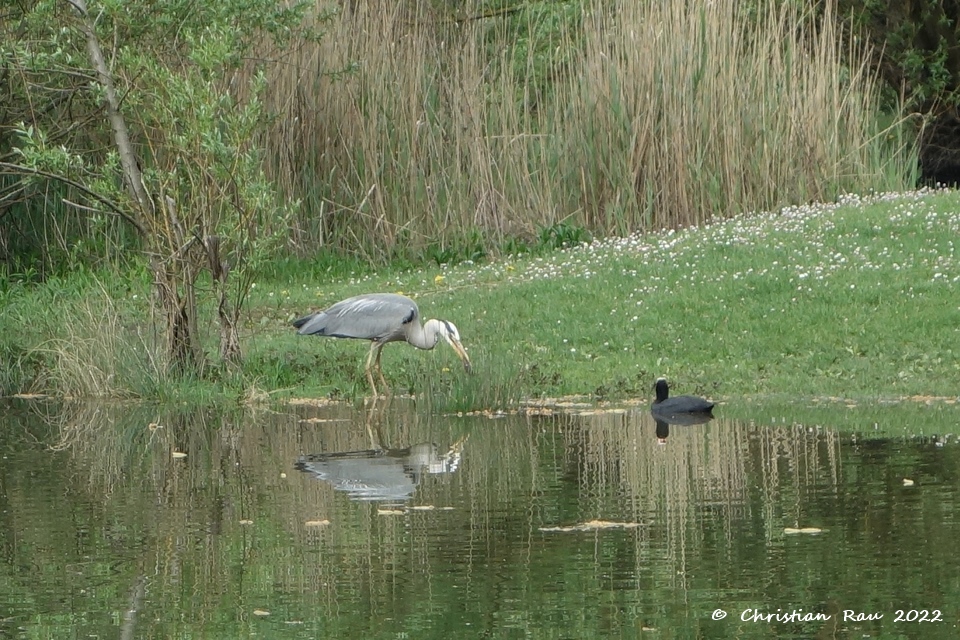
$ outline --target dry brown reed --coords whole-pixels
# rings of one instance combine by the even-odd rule
[[[783,203],[830,199],[842,191],[893,188],[904,184],[909,148],[886,152],[876,124],[877,87],[857,46],[845,43],[829,9],[816,24],[797,3],[771,3],[761,16],[745,17],[737,0],[644,2],[632,0],[585,0],[581,14],[558,21],[547,36],[531,14],[525,50],[517,47],[517,14],[457,22],[422,3],[361,3],[335,17],[318,43],[303,42],[270,75],[272,108],[279,114],[267,137],[274,177],[284,193],[305,203],[292,235],[303,253],[325,245],[359,251],[372,258],[389,258],[399,251],[451,245],[478,234],[488,250],[515,236],[526,236],[561,222],[607,234],[699,223],[713,216],[768,209]],[[481,8],[465,6],[461,15],[480,15]]]
[[[162,385],[170,380],[163,349],[151,324],[125,321],[114,297],[101,287],[99,291],[74,304],[61,305],[56,315],[42,319],[40,323],[52,322],[46,329],[48,335],[55,336],[33,350],[53,362],[50,366],[44,368],[42,377],[34,383],[37,388],[54,392],[61,397],[74,398],[132,398],[153,396]]]

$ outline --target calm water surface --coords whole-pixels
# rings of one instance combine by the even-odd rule
[[[293,406],[281,411],[183,412],[136,407],[0,405],[0,638],[957,638],[960,597],[960,444],[960,410],[950,406],[914,411],[902,431],[923,436],[878,435],[872,418],[844,418],[844,426],[766,414],[743,422],[722,418],[696,425],[656,425],[644,409],[601,412],[583,408],[560,414],[498,417],[425,415],[399,400],[371,415],[348,407]]]

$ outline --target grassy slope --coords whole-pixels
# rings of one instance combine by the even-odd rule
[[[787,394],[806,397],[832,396],[865,400],[918,395],[955,396],[960,385],[960,369],[955,356],[960,328],[960,270],[954,248],[960,225],[960,195],[949,192],[887,197],[835,206],[800,207],[769,215],[747,216],[695,229],[603,241],[547,256],[343,281],[260,283],[254,302],[257,320],[247,343],[248,370],[262,387],[288,387],[295,395],[363,394],[362,362],[367,348],[360,342],[294,337],[283,323],[299,313],[363,291],[400,291],[416,296],[424,316],[454,320],[474,360],[477,376],[465,377],[444,344],[431,354],[392,344],[384,352],[384,370],[397,388],[454,398],[443,406],[504,406],[524,397],[588,393],[603,397],[647,396],[655,376],[668,375],[679,393],[701,392],[717,397]]]
[[[88,274],[4,290],[0,320],[0,381],[7,390],[25,388],[73,396],[98,395],[170,399],[241,396],[253,388],[298,396],[361,397],[367,392],[362,366],[368,346],[361,342],[296,336],[287,322],[298,315],[356,293],[400,290],[418,299],[424,316],[455,321],[473,359],[476,375],[466,376],[446,344],[427,354],[400,344],[386,347],[383,358],[386,375],[397,392],[417,392],[422,402],[439,410],[511,407],[524,398],[578,394],[610,399],[649,398],[652,381],[659,375],[669,376],[677,393],[702,393],[719,399],[836,397],[864,401],[919,395],[956,398],[960,377],[956,354],[960,329],[960,271],[954,246],[960,234],[960,193],[906,195],[735,218],[701,228],[607,240],[549,254],[471,265],[350,277],[342,275],[357,264],[284,264],[254,289],[242,341],[247,359],[239,379],[226,375],[217,382],[176,381],[163,373],[161,333],[149,308],[149,279],[142,274],[99,281]],[[215,336],[215,323],[205,325]]]

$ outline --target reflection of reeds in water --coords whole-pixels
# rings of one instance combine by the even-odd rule
[[[374,418],[371,428],[386,447],[403,447],[420,442],[435,442],[442,450],[466,437],[461,465],[455,474],[427,475],[422,477],[412,500],[396,505],[352,502],[329,485],[305,473],[296,479],[300,513],[321,514],[332,522],[329,526],[300,528],[295,532],[307,560],[282,581],[294,590],[301,581],[323,597],[331,610],[341,609],[361,591],[372,601],[385,604],[404,600],[411,591],[450,575],[452,567],[468,582],[488,564],[493,548],[508,557],[503,566],[527,566],[530,540],[537,532],[530,521],[521,526],[526,541],[520,544],[503,542],[516,536],[514,513],[529,514],[533,488],[538,485],[537,424],[527,421],[518,426],[516,420],[493,420],[483,417],[447,417],[418,414],[415,407],[394,401],[392,406]],[[304,453],[359,450],[371,447],[364,415],[358,412],[356,421],[330,422],[331,413],[325,410],[311,414],[301,425],[300,445]],[[450,540],[452,544],[438,544],[438,540]]]
[[[835,493],[841,483],[840,438],[836,431],[796,424],[764,427],[755,431],[759,436],[754,443],[755,450],[754,457],[759,468],[763,495],[764,521],[767,525],[767,537],[781,534],[784,527],[804,527],[802,506],[804,495],[815,485],[828,485]]]
[[[736,532],[754,515],[753,510],[759,506],[768,537],[781,535],[785,526],[803,526],[802,499],[813,484],[827,484],[835,489],[840,481],[839,435],[798,425],[758,428],[720,419],[704,424],[672,428],[665,444],[658,444],[653,418],[647,412],[601,414],[563,420],[565,439],[580,464],[581,507],[583,520],[599,519],[640,522],[644,526],[637,530],[637,567],[651,556],[651,550],[665,547],[678,580],[684,580],[687,555],[705,545],[702,521],[706,516],[722,524],[725,543],[731,547],[736,543]],[[619,501],[596,499],[611,492],[613,486],[626,496]],[[601,512],[619,504],[630,507],[620,515]],[[653,536],[666,536],[666,545],[654,543]],[[750,496],[759,488],[760,505]]]
[[[736,554],[737,532],[761,518],[769,537],[782,535],[784,527],[819,525],[804,519],[810,491],[839,486],[839,438],[835,433],[798,426],[757,427],[719,419],[703,425],[672,428],[665,445],[658,444],[653,421],[645,411],[496,419],[421,415],[412,403],[396,402],[381,413],[369,415],[352,407],[292,408],[286,413],[157,412],[154,408],[87,406],[64,416],[63,433],[77,471],[89,477],[90,496],[121,500],[122,521],[111,536],[138,535],[139,562],[156,598],[191,596],[179,604],[180,615],[198,617],[223,605],[218,600],[243,587],[246,600],[279,592],[306,599],[330,620],[363,602],[394,614],[413,595],[473,585],[480,591],[505,579],[535,600],[543,563],[561,561],[586,540],[635,550],[625,566],[637,584],[649,580],[686,588],[690,561],[717,544]],[[354,502],[327,483],[293,468],[300,455],[436,442],[442,449],[467,437],[463,457],[457,473],[421,477],[413,498],[386,515],[384,504]],[[604,532],[543,533],[541,527],[594,521],[640,523],[640,527]],[[603,585],[606,568],[599,554],[590,584]],[[174,450],[187,454],[174,460]]]
[[[163,474],[162,468],[166,467],[171,457],[170,453],[176,446],[173,440],[176,429],[167,428],[167,419],[161,420],[157,408],[147,405],[80,401],[64,403],[46,419],[58,429],[59,438],[50,446],[53,450],[70,452],[86,476],[87,485],[94,494],[110,495],[119,484],[129,481],[134,469],[151,477]]]
[[[395,403],[391,410],[371,415],[342,404],[317,410],[296,407],[285,413],[161,409],[134,405],[87,403],[66,407],[47,418],[59,428],[58,449],[69,454],[79,490],[106,504],[121,500],[119,529],[108,535],[123,536],[136,532],[143,555],[134,563],[149,575],[151,592],[172,597],[192,593],[177,606],[184,614],[199,619],[201,612],[214,610],[223,591],[241,587],[237,569],[258,574],[253,585],[279,585],[282,591],[316,593],[328,611],[336,610],[367,572],[386,575],[390,567],[408,564],[412,552],[424,572],[432,572],[431,512],[410,512],[396,518],[379,514],[380,505],[351,503],[328,484],[293,469],[298,458],[303,454],[404,446],[432,440],[451,445],[460,436],[450,433],[450,423],[434,430],[431,417],[417,414],[416,407]],[[450,504],[444,482],[421,481],[426,491],[410,504]],[[392,585],[374,580],[368,584],[374,598],[385,597]],[[139,571],[129,579],[136,585],[143,575]]]

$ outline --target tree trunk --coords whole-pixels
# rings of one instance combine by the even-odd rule
[[[230,306],[227,286],[230,270],[228,263],[221,258],[220,245],[220,238],[216,236],[207,236],[204,241],[212,281],[218,295],[218,318],[220,325],[220,355],[223,362],[229,367],[238,367],[242,359],[238,328],[238,315],[235,309]]]
[[[176,205],[172,198],[165,198],[167,219],[169,223],[169,236],[176,247],[168,257],[154,259],[151,264],[160,307],[163,311],[167,322],[167,343],[171,366],[180,373],[193,372],[202,373],[205,363],[197,326],[196,301],[196,281],[198,270],[193,261],[187,257],[196,242],[194,238],[187,239],[178,215]]]
[[[100,83],[104,89],[106,101],[105,107],[112,130],[127,188],[131,196],[140,208],[140,216],[146,216],[154,211],[153,204],[146,191],[125,120],[120,110],[120,106],[112,76],[107,65],[93,25],[88,14],[86,0],[68,0],[79,14],[81,28],[87,40],[87,49]]]
[[[144,241],[155,256],[151,263],[158,302],[166,321],[168,355],[171,368],[181,373],[189,371],[202,372],[203,358],[197,331],[195,295],[196,271],[184,257],[192,244],[179,224],[175,204],[167,198],[165,210],[158,211],[146,189],[138,161],[120,105],[115,86],[92,21],[88,13],[86,0],[68,0],[79,16],[81,29],[86,37],[88,53],[105,95],[105,108],[119,157],[125,185],[137,207],[138,229],[145,234]],[[157,216],[167,216],[160,228],[167,233],[157,233]],[[168,245],[165,252],[161,237],[166,237]]]

